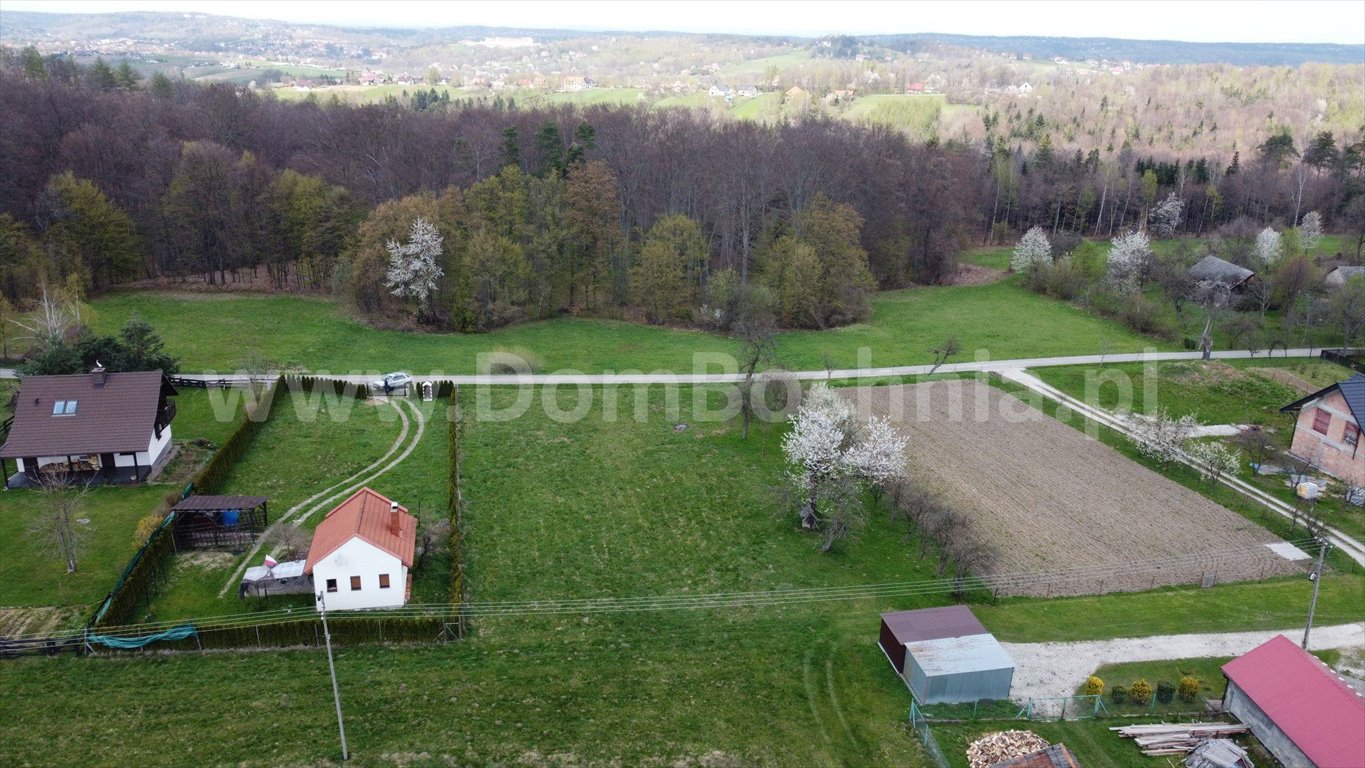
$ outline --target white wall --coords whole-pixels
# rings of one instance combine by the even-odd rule
[[[154,430],[151,434],[147,451],[140,451],[136,453],[138,467],[151,468],[162,456],[171,443],[171,428],[168,424],[163,430],[161,438],[157,439]],[[133,455],[121,453],[115,455],[115,463],[117,467],[134,467]]]
[[[325,593],[325,603],[328,610],[399,607],[403,605],[406,586],[407,570],[398,558],[357,537],[351,539],[323,560],[315,564],[313,570],[314,586],[317,591]],[[382,572],[390,575],[390,587],[384,590],[379,587],[379,576]],[[350,582],[352,576],[361,576],[361,589],[353,592]],[[327,579],[336,579],[337,592],[327,592]]]

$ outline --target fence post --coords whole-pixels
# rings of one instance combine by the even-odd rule
[[[1069,697],[1064,697],[1062,701],[1062,705],[1061,714],[1058,721],[1065,720],[1066,710]]]

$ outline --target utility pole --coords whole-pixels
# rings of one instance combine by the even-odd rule
[[[323,628],[337,717],[341,744],[343,761],[348,761],[349,757],[337,680],[325,610],[325,596],[323,592],[319,592],[317,596]]]
[[[1313,622],[1320,586],[1325,557],[1330,545],[1325,539],[1318,539],[1319,555],[1313,571],[1309,577],[1313,582],[1313,590],[1302,644],[1302,648],[1306,651],[1308,649],[1309,637]]]

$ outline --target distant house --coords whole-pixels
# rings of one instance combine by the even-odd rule
[[[1365,266],[1343,266],[1333,267],[1324,277],[1324,284],[1328,286],[1340,286],[1353,277],[1365,277]]]
[[[1281,412],[1298,414],[1291,444],[1291,454],[1336,477],[1360,487],[1365,487],[1365,451],[1360,450],[1361,421],[1365,414],[1365,374],[1356,373],[1349,380],[1326,387],[1282,408]]]
[[[786,100],[809,99],[809,92],[798,86],[793,86],[785,92],[784,99]]]
[[[1212,255],[1207,255],[1188,270],[1189,277],[1199,281],[1211,281],[1226,285],[1235,293],[1241,293],[1256,276],[1252,270],[1237,265]]]
[[[731,93],[729,86],[726,83],[720,82],[718,83],[713,83],[708,90],[708,95],[715,97],[721,97],[726,98],[730,97]]]
[[[925,92],[925,87],[923,83],[918,82],[914,82],[907,85],[905,89],[905,93],[910,94],[919,94]]]
[[[832,100],[844,103],[852,101],[855,96],[855,91],[851,89],[836,89],[831,91],[828,98]]]
[[[898,675],[902,677],[918,702],[926,704],[1008,699],[1015,665],[1003,647],[985,629],[966,605],[886,613],[882,614],[879,645]]]
[[[580,92],[594,87],[598,84],[592,79],[585,76],[569,76],[564,79],[563,90],[569,92]]]
[[[400,505],[366,487],[358,491],[335,508],[318,525],[308,551],[304,573],[312,576],[315,589],[325,597],[318,605],[332,610],[398,607],[404,605],[410,595],[411,583],[409,570],[414,562],[417,520]]]
[[[1283,766],[1329,768],[1365,765],[1365,699],[1317,658],[1306,652],[1284,635],[1277,636],[1222,667],[1227,683],[1223,708],[1249,727],[1252,733]]]
[[[99,364],[88,374],[26,377],[20,382],[11,429],[0,453],[0,474],[8,488],[38,485],[50,479],[82,482],[135,483],[147,480],[169,457],[172,436],[171,423],[176,413],[175,403],[167,398],[178,394],[160,372],[107,373]],[[17,472],[10,477],[7,459],[16,459]]]
[[[739,86],[735,89],[735,94],[740,97],[745,98],[755,98],[760,94],[757,85],[747,84]]]
[[[1018,93],[1025,95],[1032,93],[1034,89],[1032,85],[1027,82],[1025,82],[1018,86]]]

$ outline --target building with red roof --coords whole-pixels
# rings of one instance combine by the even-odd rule
[[[411,582],[409,572],[414,560],[417,520],[397,503],[366,487],[358,491],[327,514],[315,530],[303,572],[313,576],[314,588],[324,596],[317,606],[333,610],[396,607],[404,605],[410,594]]]
[[[1321,661],[1303,650],[1286,636],[1279,635],[1244,655],[1224,665],[1222,670],[1228,681],[1224,708],[1249,727],[1251,731],[1282,764],[1289,768],[1359,768],[1365,765],[1365,699]]]

